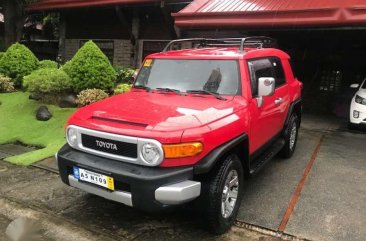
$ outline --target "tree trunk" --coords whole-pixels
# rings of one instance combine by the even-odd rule
[[[6,48],[10,46],[12,44],[21,40],[22,32],[24,24],[25,18],[23,10],[23,4],[22,4],[17,1],[13,0],[9,1],[8,0],[3,2],[4,16],[4,20],[5,42],[5,46]]]

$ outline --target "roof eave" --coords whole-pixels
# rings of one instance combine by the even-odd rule
[[[87,1],[79,0],[70,1],[64,0],[60,0],[58,1],[43,1],[34,3],[27,5],[26,10],[31,12],[38,11],[44,11],[57,10],[81,8],[90,7],[94,7],[109,6],[118,5],[125,4],[123,5],[137,4],[159,3],[161,0],[91,0]],[[182,2],[182,0],[168,0],[168,2]],[[184,0],[185,3],[188,0]]]
[[[303,27],[326,26],[342,26],[362,24],[366,26],[366,6],[357,6],[343,9],[333,8],[307,9],[305,10],[278,11],[266,11],[244,12],[186,12],[182,11],[172,15],[175,19],[175,23],[178,27],[185,28],[200,28],[205,27],[209,28],[220,27],[246,27],[250,28],[257,27]]]

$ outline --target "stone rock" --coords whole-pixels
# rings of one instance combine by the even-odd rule
[[[67,94],[69,95],[62,96],[59,102],[59,107],[62,108],[73,108],[77,107],[76,98],[77,97],[73,94]]]
[[[42,121],[48,121],[52,116],[52,115],[49,111],[47,107],[48,106],[41,106],[37,109],[36,114],[36,116],[37,120]]]
[[[29,100],[30,99],[38,101],[43,97],[39,94],[35,93],[31,93],[29,96]]]

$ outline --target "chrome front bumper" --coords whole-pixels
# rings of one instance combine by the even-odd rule
[[[68,177],[70,186],[72,186],[85,191],[105,198],[111,200],[122,203],[128,206],[133,206],[132,203],[132,198],[131,193],[119,191],[115,191],[111,192],[97,187],[87,183],[81,182],[78,181],[74,176],[70,175]]]
[[[164,205],[176,205],[185,203],[195,199],[200,196],[201,190],[201,183],[195,181],[187,180],[182,182],[160,187],[155,190],[155,200]],[[90,184],[78,181],[73,175],[68,175],[69,185],[85,191],[105,198],[111,200],[124,204],[128,206],[133,206],[132,193],[121,191],[108,191],[93,185],[94,184]]]
[[[155,197],[156,201],[160,202],[160,203],[168,205],[175,205],[185,203],[190,201],[196,198],[200,195],[201,189],[201,184],[202,183],[188,180],[183,182],[182,182],[171,185],[160,187],[159,188],[155,190]]]

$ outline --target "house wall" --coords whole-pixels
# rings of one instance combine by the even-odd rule
[[[66,25],[64,50],[60,50],[64,56],[64,61],[70,60],[85,41],[90,39],[94,41],[109,58],[114,65],[129,67],[138,67],[144,56],[149,52],[160,51],[165,45],[166,41],[172,39],[168,26],[161,11],[160,5],[147,6],[120,7],[121,14],[119,15],[115,7],[101,8],[92,8],[69,10],[62,13]],[[135,45],[130,41],[131,31],[135,37]],[[158,41],[162,40],[160,45],[146,40],[153,40]],[[183,6],[178,7],[172,11],[179,11]]]
[[[115,8],[85,8],[87,9],[70,10],[63,13],[66,23],[64,58],[66,61],[70,60],[81,46],[88,40],[93,40],[109,58],[113,65],[124,66],[128,67],[134,65],[131,61],[131,55],[134,48],[129,39],[129,32],[123,25],[117,15]],[[127,21],[131,19],[131,13],[127,12],[125,13]]]
[[[131,56],[133,52],[133,46],[130,40],[116,39],[105,39],[101,40],[97,39],[91,39],[103,50],[103,42],[108,42],[113,43],[113,54],[107,54],[114,66],[115,65],[129,67],[135,65],[131,63],[132,59]],[[65,39],[65,61],[70,60],[85,41],[90,39]]]
[[[66,38],[69,39],[128,39],[129,37],[128,31],[123,25],[117,15],[115,8],[87,8],[83,9],[68,10],[67,12],[64,12],[66,23]],[[127,22],[131,19],[131,13],[127,11],[122,12],[126,15]]]

